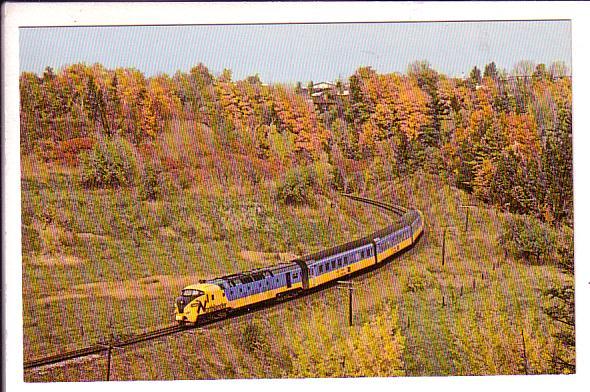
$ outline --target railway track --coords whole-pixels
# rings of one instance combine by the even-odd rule
[[[358,196],[347,194],[341,194],[342,196],[371,205],[384,209],[384,210],[392,212],[397,215],[401,216],[409,210],[403,207],[390,204],[381,202],[374,200]]]
[[[30,369],[62,362],[69,360],[102,353],[108,350],[108,343],[100,343],[88,347],[47,357],[24,362],[24,369]],[[172,325],[167,327],[134,336],[128,339],[122,341],[110,342],[112,346],[123,347],[146,341],[180,332],[181,331],[187,329],[176,325]]]
[[[100,354],[109,350],[109,346],[120,348],[175,334],[184,331],[198,329],[218,322],[224,320],[229,320],[243,315],[249,313],[249,309],[242,309],[222,318],[213,318],[201,321],[197,326],[186,326],[172,325],[162,328],[133,336],[124,340],[96,344],[91,346],[42,358],[32,360],[24,362],[24,369],[32,369],[63,362],[92,355]],[[406,208],[362,197],[348,194],[341,194],[342,196],[370,205],[377,207],[401,216],[408,211]],[[284,302],[293,298],[286,297],[272,303],[260,305],[259,309],[264,309]],[[303,295],[305,296],[310,295],[318,290],[313,290]]]

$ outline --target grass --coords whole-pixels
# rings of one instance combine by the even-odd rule
[[[497,241],[506,215],[449,186],[438,177],[417,174],[409,178],[381,183],[368,196],[406,206],[415,206],[425,213],[426,231],[416,247],[377,270],[361,275],[354,299],[355,327],[348,329],[347,294],[335,287],[204,331],[188,332],[115,353],[112,379],[129,380],[384,375],[424,376],[549,373],[555,327],[543,313],[543,291],[555,284],[573,283],[573,278],[548,265],[527,265],[505,257]],[[120,337],[172,322],[172,301],[182,286],[196,280],[267,265],[273,257],[252,257],[252,252],[305,254],[364,235],[389,222],[383,213],[331,193],[317,195],[312,206],[284,206],[273,202],[273,182],[278,174],[270,175],[265,167],[253,169],[256,185],[244,178],[234,166],[246,164],[244,158],[215,161],[206,153],[190,186],[169,191],[158,201],[141,201],[134,187],[113,191],[80,189],[77,172],[37,161],[33,156],[23,158],[23,295],[25,360],[98,342],[112,331]],[[101,380],[105,364],[101,358],[25,373],[26,381]],[[387,356],[376,350],[358,351],[378,342],[389,349]],[[469,229],[464,232],[465,204],[476,205],[470,212]],[[213,135],[203,132],[211,138],[203,152],[220,148]],[[445,265],[441,263],[443,230],[447,229]],[[167,144],[183,138],[168,136]],[[352,367],[355,354],[360,366]]]
[[[373,229],[375,223],[385,225],[389,220],[384,214],[333,194],[329,198],[318,199],[314,207],[277,205],[274,201],[272,184],[229,186],[221,192],[216,189],[218,183],[197,181],[189,188],[170,191],[157,201],[142,201],[134,188],[121,188],[117,190],[85,190],[80,187],[78,172],[41,162],[33,156],[23,158],[22,198],[23,232],[23,298],[25,358],[35,358],[94,343],[109,334],[112,329],[117,335],[126,335],[172,322],[172,302],[182,287],[199,279],[212,277],[267,265],[269,261],[243,256],[247,251],[284,252],[301,255],[363,235]],[[234,171],[230,162],[221,168],[227,175],[228,181],[239,184],[243,178],[229,175]],[[141,280],[153,276],[159,281],[149,285],[138,284]]]

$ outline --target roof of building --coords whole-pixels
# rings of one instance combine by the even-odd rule
[[[326,82],[321,82],[313,85],[313,88],[316,89],[327,89],[332,88],[336,85]]]

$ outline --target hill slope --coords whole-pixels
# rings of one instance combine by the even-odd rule
[[[424,212],[427,225],[425,234],[415,248],[379,269],[356,278],[359,283],[354,300],[354,328],[348,328],[346,292],[333,288],[202,331],[184,333],[116,354],[112,376],[116,380],[137,379],[183,379],[206,378],[386,376],[465,375],[551,373],[551,353],[558,348],[552,335],[558,329],[542,310],[547,300],[543,293],[549,287],[571,283],[573,278],[551,265],[529,265],[505,257],[497,239],[504,221],[511,216],[483,205],[472,208],[468,231],[464,232],[465,212],[457,206],[476,203],[465,193],[446,185],[437,177],[416,175],[406,180],[382,184],[368,196],[404,205],[414,205]],[[101,379],[105,364],[101,359],[47,370],[44,374],[36,372],[26,373],[29,381],[54,380],[90,380]],[[445,244],[445,266],[441,263],[442,229],[448,225]],[[356,215],[360,211],[357,206],[340,206],[341,210]]]

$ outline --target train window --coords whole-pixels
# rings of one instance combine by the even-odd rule
[[[319,273],[322,273],[323,271],[323,265],[320,265],[319,268]]]

